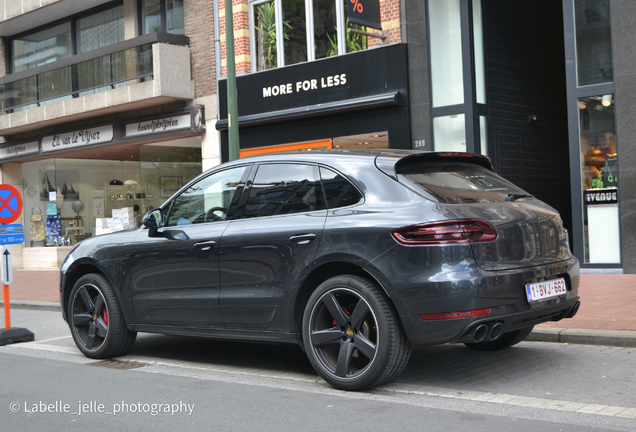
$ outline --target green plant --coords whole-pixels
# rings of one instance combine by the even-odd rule
[[[367,47],[367,36],[354,33],[347,32],[346,33],[346,52],[354,52],[366,49]],[[336,56],[338,53],[337,36],[334,41],[327,32],[327,36],[332,47],[326,52],[326,57]],[[353,25],[350,27],[359,30],[364,30],[363,26]]]
[[[275,14],[275,6],[274,2],[269,2],[257,7],[257,24],[255,27],[258,35],[257,42],[261,49],[259,53],[263,60],[262,69],[269,69],[277,67],[277,40]],[[284,30],[283,36],[285,40],[289,39],[289,32],[293,29],[287,20],[283,22]]]

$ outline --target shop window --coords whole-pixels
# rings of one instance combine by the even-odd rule
[[[313,17],[315,57],[317,59],[338,55],[337,15],[336,17],[336,5],[333,0],[313,0],[312,4],[313,8]]]
[[[443,151],[466,152],[466,139],[465,114],[457,114],[453,115],[436,117],[433,120],[435,151]]]
[[[201,137],[192,137],[165,142],[141,145],[136,151],[126,146],[119,152],[109,152],[114,160],[104,160],[99,147],[95,149],[95,159],[50,159],[22,163],[26,247],[59,246],[73,244],[87,237],[139,226],[142,215],[161,205],[178,190],[201,173]],[[227,202],[227,192],[215,195],[212,187],[203,204],[207,210]],[[217,216],[222,218],[222,212],[216,211]]]
[[[146,34],[161,31],[173,34],[185,34],[184,7],[184,0],[142,0],[140,10],[141,14],[142,34]]]
[[[462,57],[460,4],[459,0],[432,0],[428,1],[429,15],[430,37],[430,54],[433,107],[464,104],[463,66]]]
[[[11,62],[13,74],[26,70],[63,59],[81,53],[93,50],[119,42],[124,40],[124,19],[123,4],[111,8],[86,13],[70,18],[65,22],[32,31],[11,38]]]
[[[611,36],[609,0],[575,0],[576,51],[577,55],[577,76],[578,86],[583,86],[595,84],[613,82],[613,66]]]
[[[479,116],[480,134],[480,153],[485,156],[489,156],[488,139],[487,120],[487,116]]]
[[[474,53],[475,75],[475,84],[476,102],[482,104],[486,103],[485,65],[485,53],[483,37],[483,25],[481,5],[481,0],[473,0],[472,5],[473,17],[472,21],[473,25],[473,41]]]
[[[315,210],[324,209],[324,200],[316,195],[321,192],[316,176],[314,167],[310,165],[295,164],[265,164],[260,166],[250,190],[244,216],[248,218],[289,214],[306,212]]]
[[[352,26],[363,31],[367,28],[346,24],[347,2],[343,0],[255,0],[250,2],[250,21],[253,70],[258,71],[274,68],[366,49],[368,48],[366,36],[347,33],[347,28]]]
[[[305,0],[282,0],[283,24],[285,34],[283,43],[284,45],[284,64],[289,65],[304,62],[308,60],[307,51],[307,38],[306,9]]]
[[[256,70],[263,70],[277,67],[278,63],[276,17],[275,1],[273,0],[253,5],[254,11],[255,51],[256,51]]]
[[[615,114],[612,94],[578,99],[579,113],[582,188],[583,190],[585,257],[585,263],[621,263],[618,197],[619,178],[615,128]]]

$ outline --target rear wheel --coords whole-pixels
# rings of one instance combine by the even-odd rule
[[[321,284],[311,296],[305,309],[303,321],[303,338],[305,350],[312,365],[321,377],[334,387],[345,390],[359,390],[381,384],[397,376],[405,367],[410,356],[411,346],[392,306],[379,287],[374,283],[356,276],[344,275],[334,277]]]
[[[474,350],[487,351],[496,351],[504,349],[514,345],[524,340],[531,332],[534,326],[529,327],[503,334],[500,338],[494,341],[474,343],[465,343],[465,345]]]
[[[128,330],[115,294],[109,282],[101,274],[89,274],[79,278],[70,294],[68,317],[69,324],[74,341],[83,354],[91,358],[108,358],[121,355],[131,348],[136,338],[136,333]]]

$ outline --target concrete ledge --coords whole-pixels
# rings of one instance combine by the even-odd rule
[[[620,330],[587,329],[567,328],[535,327],[532,332],[525,340],[530,341],[565,343],[599,345],[626,347],[636,347],[636,331]]]
[[[55,302],[35,301],[19,301],[15,300],[10,302],[11,309],[37,310],[44,311],[61,312],[61,308],[59,303]],[[4,309],[4,302],[0,300],[0,308]]]

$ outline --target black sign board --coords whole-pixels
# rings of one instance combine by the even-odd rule
[[[348,15],[347,22],[373,28],[375,29],[382,30],[379,0],[348,0]]]
[[[585,205],[591,205],[616,204],[618,203],[618,188],[603,188],[601,189],[591,189],[585,190]]]

